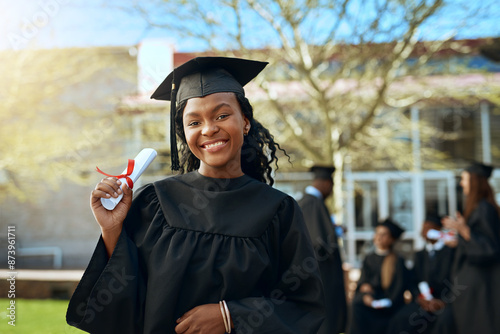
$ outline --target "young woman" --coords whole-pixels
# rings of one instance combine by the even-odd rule
[[[316,260],[299,207],[292,198],[265,183],[272,183],[271,164],[277,160],[275,152],[279,147],[265,128],[253,118],[252,109],[244,95],[243,86],[262,70],[266,63],[233,58],[206,57],[194,59],[175,69],[153,95],[153,98],[171,100],[173,109],[179,100],[179,107],[171,112],[172,125],[182,142],[180,164],[176,157],[176,143],[172,140],[173,169],[179,167],[184,173],[147,185],[135,192],[133,201],[132,190],[114,178],[104,178],[91,194],[91,207],[103,233],[89,265],[70,302],[67,317],[68,323],[92,333],[301,333],[316,333],[323,319],[323,291]],[[112,212],[102,208],[100,199],[118,196],[123,192],[124,198]]]
[[[462,172],[460,184],[466,199],[464,214],[457,213],[457,218],[446,217],[443,221],[443,225],[449,229],[455,229],[459,235],[452,276],[453,280],[452,295],[450,299],[458,333],[500,333],[500,319],[498,312],[500,305],[500,210],[494,198],[494,193],[488,182],[493,167],[477,163],[472,165]]]
[[[399,257],[393,250],[394,245],[404,231],[401,227],[388,218],[377,225],[373,240],[376,251],[367,255],[363,262],[361,274],[352,304],[352,315],[349,334],[362,334],[366,333],[377,334],[384,334],[388,332],[389,322],[394,314],[404,305],[404,292],[409,286],[409,273],[405,266],[403,258]]]

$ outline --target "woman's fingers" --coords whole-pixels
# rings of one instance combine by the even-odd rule
[[[96,186],[93,192],[93,196],[99,198],[104,198],[117,197],[123,193],[121,188],[122,182],[118,179],[109,177],[102,180]]]

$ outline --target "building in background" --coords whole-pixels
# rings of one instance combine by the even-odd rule
[[[336,222],[346,225],[348,232],[344,238],[345,260],[355,266],[359,265],[360,257],[370,244],[373,228],[378,220],[390,216],[404,226],[407,232],[403,236],[402,250],[407,253],[421,246],[420,225],[427,214],[447,215],[461,209],[461,195],[457,180],[460,170],[472,159],[500,166],[500,106],[494,101],[484,100],[463,104],[451,98],[435,100],[431,98],[400,109],[415,124],[424,119],[441,133],[450,134],[434,140],[422,140],[423,136],[417,126],[401,140],[411,142],[412,151],[408,153],[415,162],[411,170],[403,171],[387,167],[347,164],[344,173],[344,213],[342,221]],[[136,46],[120,48],[101,48],[101,56],[115,57],[118,67],[104,70],[71,86],[67,98],[83,104],[91,100],[99,112],[91,117],[107,120],[107,126],[112,129],[112,140],[90,145],[85,151],[77,152],[80,159],[88,161],[106,171],[120,173],[128,158],[133,158],[143,147],[154,147],[160,154],[136,186],[172,175],[170,170],[168,102],[151,100],[150,94],[170,71],[197,54],[176,53],[173,46],[163,40],[146,40]],[[31,203],[8,199],[0,203],[2,229],[9,225],[16,225],[19,236],[18,245],[26,250],[26,255],[19,263],[21,267],[39,268],[55,266],[54,257],[61,259],[61,268],[82,268],[86,266],[99,236],[99,229],[93,219],[88,202],[89,194],[101,176],[89,170],[86,183],[79,185],[64,181],[58,190],[50,190]],[[460,73],[443,75],[438,70],[430,75],[428,83],[444,97],[449,89],[476,90],[500,85],[500,64],[488,59],[479,50],[483,40],[459,41],[470,44],[478,51],[465,55],[455,52],[440,55],[433,65],[461,67]],[[305,166],[282,163],[276,177],[276,187],[297,198],[311,178]],[[428,147],[446,153],[449,164],[442,168],[428,168],[423,154]],[[422,90],[421,83],[409,80],[398,89],[410,96],[413,90]],[[266,99],[255,84],[251,82],[247,88],[250,101]],[[491,179],[500,203],[500,170],[496,169]],[[126,69],[131,75],[124,79],[120,68]],[[287,88],[287,82],[281,80],[277,85]],[[297,94],[295,90],[289,88],[289,94]],[[282,73],[276,73],[277,77],[283,78]],[[75,131],[81,130],[75,124]]]

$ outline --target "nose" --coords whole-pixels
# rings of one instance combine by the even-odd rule
[[[206,122],[202,129],[202,135],[207,136],[211,136],[215,134],[219,131],[219,128],[215,122]]]

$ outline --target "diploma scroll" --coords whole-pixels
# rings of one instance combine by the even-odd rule
[[[424,299],[429,301],[433,299],[433,294],[432,296],[431,290],[427,282],[425,281],[423,281],[418,284],[418,287]]]
[[[450,230],[445,232],[436,230],[434,229],[429,229],[426,235],[428,239],[433,240],[442,240],[445,242],[452,241],[456,239],[456,234],[455,232]]]
[[[382,298],[384,299],[374,300],[373,300],[371,304],[373,308],[378,309],[384,308],[388,308],[392,306],[392,301],[388,298]]]
[[[125,176],[118,179],[123,183],[121,184],[127,183],[127,177],[131,179],[133,183],[135,183],[156,157],[157,153],[154,149],[150,148],[145,148],[135,157],[134,161],[135,161],[133,170],[131,174],[128,174],[126,168],[122,175]],[[101,198],[101,202],[104,207],[108,210],[113,210],[123,197],[123,193],[116,198]]]

